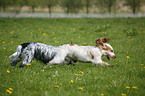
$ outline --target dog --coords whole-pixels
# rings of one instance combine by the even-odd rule
[[[66,44],[58,47],[57,52],[55,56],[47,65],[58,64],[63,64],[65,60],[66,57],[71,59],[74,60],[84,62],[91,62],[95,64],[97,66],[114,66],[110,64],[109,64],[106,62],[102,61],[102,56],[106,56],[109,61],[111,57],[112,58],[116,58],[116,56],[113,49],[111,45],[105,42],[109,42],[111,40],[108,38],[104,37],[100,39],[97,39],[96,41],[96,45],[94,46],[81,46],[74,44]]]
[[[27,42],[29,43],[24,43],[18,46],[15,53],[9,56],[10,60],[12,66],[14,66],[19,62],[22,60],[23,60],[22,65],[21,63],[20,67],[23,67],[30,63],[34,58],[41,61],[46,64],[54,58],[58,50],[58,47],[44,44],[36,42]],[[71,60],[67,57],[64,61],[65,65],[66,63],[69,64],[73,62],[71,61],[69,61]]]

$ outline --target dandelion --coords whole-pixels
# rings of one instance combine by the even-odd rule
[[[82,44],[87,44],[85,42]]]
[[[45,33],[43,33],[44,36],[49,36]]]
[[[62,83],[59,83],[59,85],[62,85]]]
[[[4,43],[5,43],[5,41],[1,42]]]
[[[59,86],[57,85],[53,86],[56,88],[59,88]]]
[[[11,44],[13,44],[13,41],[11,41]]]
[[[138,87],[134,86],[131,88],[135,89]]]
[[[13,34],[14,32],[15,31],[11,31],[10,34]]]
[[[4,47],[3,49],[5,50],[7,48]]]
[[[126,96],[126,94],[122,94],[122,96]]]
[[[78,74],[74,74],[77,76],[78,76]]]
[[[59,41],[55,41],[55,43],[59,43]]]
[[[140,65],[143,66],[143,64]]]
[[[54,34],[54,32],[51,33]]]
[[[144,68],[145,68],[145,67],[144,66]]]
[[[101,94],[101,96],[104,96],[104,94]]]
[[[128,56],[126,56],[126,58],[131,58]]]
[[[82,74],[79,74],[79,76],[82,76]]]
[[[77,37],[80,38],[80,36]]]
[[[10,73],[9,69],[8,71],[7,69],[7,73]]]
[[[69,81],[72,83],[73,83],[73,80]]]
[[[13,93],[9,90],[6,90],[6,92],[8,92],[9,94]]]
[[[77,29],[73,28],[73,32],[74,31]]]
[[[81,71],[79,73],[83,74],[85,73]]]
[[[128,89],[130,89],[130,87],[128,86],[125,87]]]
[[[9,88],[9,90],[14,90],[11,88]]]
[[[83,90],[83,88],[82,87],[78,87],[79,90]]]
[[[32,64],[29,63],[25,65],[29,66]]]
[[[7,57],[9,56],[4,56]]]

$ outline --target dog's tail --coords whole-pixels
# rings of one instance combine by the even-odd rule
[[[11,60],[11,65],[14,66],[17,64],[17,60],[18,62],[20,58],[19,57],[21,53],[22,49],[22,46],[20,44],[17,48],[15,53],[9,56],[10,62]]]

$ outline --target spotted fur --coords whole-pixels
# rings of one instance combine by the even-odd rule
[[[46,64],[47,63],[54,58],[55,55],[58,49],[58,47],[53,46],[40,43],[34,42],[27,42],[29,43],[24,43],[18,46],[16,52],[10,56],[9,56],[11,63],[12,66],[15,66],[19,61],[23,60],[22,65],[23,66],[31,62],[34,58],[41,61]]]

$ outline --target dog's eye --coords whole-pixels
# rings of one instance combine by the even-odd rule
[[[113,50],[110,51],[113,52]]]

